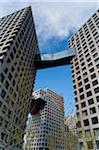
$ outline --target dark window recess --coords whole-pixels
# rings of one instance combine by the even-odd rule
[[[88,67],[92,67],[93,65],[92,61],[91,63],[88,64]]]
[[[87,72],[86,71],[83,75],[84,77],[87,76]]]
[[[2,106],[2,102],[0,100],[0,108]]]
[[[8,118],[12,117],[11,116],[11,112],[12,111],[8,110]]]
[[[11,59],[13,60],[14,56],[12,52],[10,54]]]
[[[86,65],[85,64],[84,61],[81,65],[82,66]]]
[[[98,81],[96,80],[92,82],[93,86],[97,85],[98,83]]]
[[[87,83],[89,81],[87,77],[85,80],[84,78],[84,82]]]
[[[1,132],[1,139],[4,140],[5,134]]]
[[[84,95],[83,93],[80,97],[81,101],[82,100],[84,99]]]
[[[16,48],[14,46],[13,51],[15,54],[16,52]]]
[[[5,98],[6,93],[3,89],[1,92],[1,97],[4,98]]]
[[[6,75],[8,71],[8,68],[5,68],[4,71]]]
[[[89,99],[88,102],[89,105],[94,104],[94,102],[93,98],[91,99]]]
[[[74,94],[77,95],[77,91],[74,91]]]
[[[11,73],[9,73],[8,77],[11,82],[12,77]]]
[[[79,120],[76,124],[77,129],[78,128],[81,127],[81,122]]]
[[[98,117],[93,117],[92,120],[92,124],[97,124],[98,122]]]
[[[95,94],[96,93],[99,93],[99,87],[98,87],[94,89]]]
[[[82,82],[79,82],[78,85],[81,86],[82,84]]]
[[[86,103],[84,102],[82,102],[81,105],[82,108],[86,106]]]
[[[16,41],[16,46],[18,49],[18,43]]]
[[[90,108],[90,114],[92,114],[96,113],[96,111],[95,107],[91,107],[93,108]]]
[[[13,84],[14,87],[15,85],[15,81],[14,79],[12,84]]]
[[[90,84],[87,84],[85,87],[86,90],[90,88]]]
[[[3,122],[3,118],[0,116],[0,126],[1,126]]]
[[[98,64],[96,66],[99,70],[99,64]]]
[[[99,96],[96,97],[97,102],[99,102]]]
[[[81,79],[81,76],[80,76],[76,79],[79,80]]]
[[[94,74],[91,75],[91,79],[95,78],[96,76],[95,72]]]
[[[3,82],[5,78],[3,74],[4,73],[0,73],[0,80],[3,84]]]
[[[5,88],[8,89],[9,85],[8,81],[6,81],[5,84]]]
[[[79,101],[78,100],[76,96],[75,98],[75,102]]]
[[[90,91],[87,92],[87,97],[91,96],[92,94],[92,92]]]
[[[79,91],[80,93],[83,92],[83,88],[80,88]]]
[[[77,111],[79,108],[79,106],[77,104],[76,107]]]
[[[76,85],[72,86],[75,88],[73,89],[76,89]]]
[[[89,124],[89,120],[87,119],[82,122],[84,122],[84,126],[88,126]]]
[[[9,57],[7,60],[7,63],[10,63],[11,61]]]
[[[14,72],[15,69],[12,65],[11,71]]]

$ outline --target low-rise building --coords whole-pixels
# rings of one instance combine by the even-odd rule
[[[32,98],[36,99],[41,98],[46,101],[46,105],[45,105],[44,109],[43,109],[36,113],[32,114],[31,119],[30,128],[27,130],[25,138],[24,149],[25,150],[62,150],[64,149],[64,101],[62,96],[61,96],[49,89],[40,90],[42,89],[39,90],[33,93]],[[34,112],[36,112],[35,110]]]

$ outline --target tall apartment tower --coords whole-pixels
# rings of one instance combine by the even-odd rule
[[[32,15],[31,7],[26,7],[28,8],[23,9],[0,19],[0,149],[14,149],[12,150],[21,149],[22,147],[24,132],[24,130],[27,118],[28,110],[28,102],[32,93],[33,86],[35,78],[36,70],[35,71],[34,59],[35,55],[38,51],[38,47],[36,35],[33,18]]]
[[[26,142],[24,145],[24,150],[59,150],[63,150],[64,148],[64,128],[64,106],[63,97],[54,92],[49,89],[40,90],[42,89],[39,90],[33,93],[33,96],[35,99],[40,98],[44,99],[46,101],[46,105],[45,105],[44,109],[43,109],[37,114],[32,115],[32,120],[30,124],[30,128],[27,130],[26,135]]]
[[[77,124],[79,136],[80,136],[80,142],[82,146],[82,147],[86,147],[86,150],[89,149],[95,149],[93,150],[99,149],[99,11],[98,9],[95,13],[78,31],[71,39],[69,42],[70,46],[76,49],[76,56],[73,58],[72,63],[72,74],[74,87],[75,99],[77,111],[78,120],[79,120]]]

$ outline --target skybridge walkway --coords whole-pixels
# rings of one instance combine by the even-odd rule
[[[67,49],[59,52],[53,53],[43,53],[36,55],[35,61],[36,67],[37,69],[41,69],[53,67],[65,65],[68,64],[66,65],[70,64],[72,59],[75,55],[75,50],[71,48],[69,48]]]

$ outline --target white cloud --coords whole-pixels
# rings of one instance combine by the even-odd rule
[[[41,45],[47,42],[45,41],[48,40],[54,36],[61,38],[66,38],[71,30],[77,29],[93,14],[98,8],[98,2],[75,2],[69,3],[71,2],[66,3],[62,2],[60,3],[39,3],[41,4],[35,3],[33,7],[33,9],[35,20],[37,31],[39,37],[40,45]]]
[[[98,9],[99,5],[99,1],[97,0],[90,0],[87,2],[84,0],[79,0],[79,2],[78,2],[74,0],[70,0],[68,3],[66,0],[62,0],[64,2],[59,2],[60,0],[54,0],[54,2],[50,2],[53,0],[33,0],[32,4],[31,1],[32,0],[20,0],[20,2],[13,0],[9,1],[11,2],[9,4],[8,0],[3,1],[1,0],[0,7],[0,15],[2,16],[10,13],[18,9],[31,5],[33,11],[36,28],[40,44],[40,46],[41,46],[45,45],[46,41],[52,38],[53,37],[66,38],[71,30],[78,29],[94,12]]]

